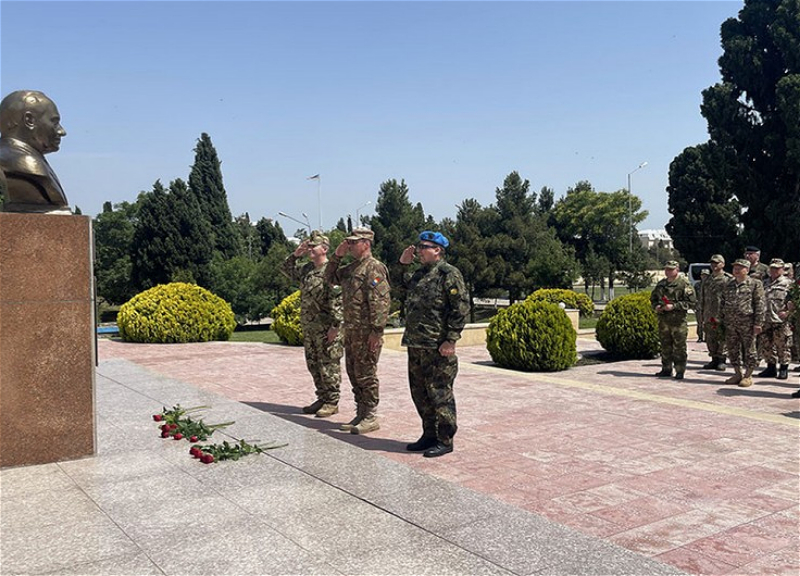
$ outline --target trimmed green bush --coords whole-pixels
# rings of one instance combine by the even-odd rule
[[[524,301],[516,303],[501,311],[493,317],[487,329],[487,348],[493,361],[502,367],[525,371],[555,371],[564,370],[575,364],[577,359],[576,344],[576,332],[566,314],[558,305],[547,302]]]
[[[276,333],[282,342],[292,345],[303,345],[303,334],[300,322],[300,292],[299,290],[285,298],[271,311],[270,315],[273,320],[271,327]]]
[[[545,301],[557,304],[563,302],[567,308],[579,310],[580,316],[585,317],[591,317],[594,311],[594,304],[590,297],[585,294],[566,289],[538,289],[526,298],[527,301]]]
[[[117,319],[120,335],[124,341],[148,343],[175,343],[200,342],[229,339],[236,325],[233,313],[230,306],[226,301],[203,288],[193,284],[176,282],[156,286],[137,295],[120,307]]]
[[[616,358],[621,359],[650,359],[656,357],[660,352],[660,347],[657,318],[650,305],[650,292],[640,292],[617,297],[608,304],[598,320],[596,327],[596,337],[603,348]]]

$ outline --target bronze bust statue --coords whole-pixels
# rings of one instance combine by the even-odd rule
[[[43,155],[59,150],[61,139],[67,134],[60,123],[61,119],[57,107],[49,98],[39,91],[22,90],[10,93],[0,103],[0,169],[4,178],[0,178],[0,186],[4,189],[5,201],[1,209],[6,212],[54,212],[69,213],[68,203],[60,182]]]

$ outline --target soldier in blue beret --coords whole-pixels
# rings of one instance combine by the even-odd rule
[[[411,395],[422,422],[422,437],[407,446],[407,451],[424,452],[424,457],[437,457],[453,452],[453,438],[457,429],[453,383],[458,370],[458,360],[455,353],[456,341],[460,338],[469,308],[469,300],[463,277],[458,269],[443,260],[449,241],[445,236],[436,231],[425,231],[420,234],[417,244],[406,247],[400,258],[400,264],[410,265],[417,259],[420,267],[406,276],[407,295],[405,303],[405,315],[406,325],[402,342],[408,351],[408,372]]]

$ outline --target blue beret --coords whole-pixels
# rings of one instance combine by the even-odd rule
[[[439,232],[427,231],[423,231],[419,236],[419,241],[426,241],[434,243],[446,249],[449,245],[449,242],[447,238]]]

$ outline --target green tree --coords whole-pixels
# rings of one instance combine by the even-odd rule
[[[151,192],[139,196],[139,217],[134,230],[134,248],[131,254],[133,284],[140,290],[171,281],[194,281],[202,286],[206,285],[208,277],[208,264],[212,257],[212,251],[210,225],[204,217],[194,194],[190,193],[184,181],[177,179],[170,183],[170,190],[166,191],[160,181],[156,181]]]
[[[284,232],[278,222],[268,218],[262,217],[256,224],[256,228],[259,238],[259,251],[260,255],[265,256],[269,253],[270,249],[274,244],[278,244],[288,246],[288,242]]]
[[[638,272],[635,264],[645,262],[640,253],[643,249],[638,241],[634,242],[636,224],[644,220],[648,213],[640,210],[641,200],[624,189],[612,193],[596,192],[589,182],[581,181],[573,188],[568,189],[567,194],[557,202],[553,210],[553,218],[561,239],[575,247],[576,253],[586,269],[592,268],[586,265],[590,254],[603,258],[602,262],[607,264],[609,294],[607,299],[613,299],[614,295],[613,289],[615,276],[621,271]],[[601,285],[601,298],[605,297]]]
[[[123,304],[136,294],[136,290],[131,280],[132,265],[131,258],[134,236],[134,229],[138,214],[138,203],[123,202],[112,207],[111,202],[104,202],[103,211],[94,218],[93,225],[95,244],[95,273],[98,296],[112,304]]]
[[[730,254],[739,254],[742,247],[738,239],[738,229],[740,206],[732,191],[731,181],[727,174],[727,164],[720,148],[711,142],[687,148],[671,162],[669,171],[668,202],[670,214],[674,214],[665,227],[673,241],[675,248],[690,262],[705,262],[713,253]]]
[[[220,161],[208,133],[202,133],[194,150],[195,158],[189,177],[189,188],[196,197],[202,214],[210,224],[212,249],[221,252],[224,256],[229,258],[243,253],[242,243],[234,225],[224,187]]]
[[[553,287],[569,287],[577,274],[577,265],[571,248],[567,247],[557,238],[554,230],[547,225],[547,217],[536,210],[536,195],[529,192],[530,184],[513,171],[504,179],[503,188],[496,188],[496,203],[484,209],[477,201],[471,199],[463,202],[459,209],[454,229],[455,244],[451,250],[453,263],[461,269],[473,297],[492,296],[507,296],[512,302],[523,298],[538,288]]]
[[[702,115],[707,119],[710,141],[724,159],[726,172],[714,177],[716,188],[731,191],[742,206],[741,221],[744,230],[738,244],[757,243],[767,255],[783,256],[800,253],[800,100],[800,0],[745,0],[737,18],[729,18],[721,26],[722,55],[719,60],[722,81],[703,91]]]
[[[394,178],[380,184],[374,216],[365,216],[361,219],[375,232],[375,240],[373,251],[374,256],[385,263],[388,269],[394,298],[403,301],[405,292],[402,280],[406,268],[399,263],[399,257],[407,246],[416,242],[418,235],[425,227],[426,221],[422,204],[412,205],[408,196],[408,188],[403,179],[399,183]]]

